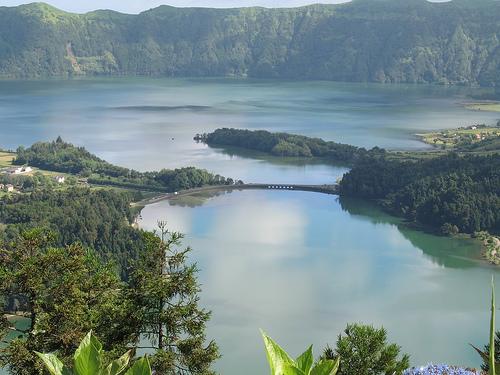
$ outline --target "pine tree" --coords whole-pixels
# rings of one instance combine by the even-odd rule
[[[131,273],[130,290],[131,305],[135,309],[131,312],[129,321],[135,322],[140,332],[150,344],[142,347],[155,351],[152,360],[152,369],[157,375],[178,374],[212,374],[211,365],[219,357],[217,345],[213,340],[206,345],[205,328],[211,314],[198,306],[200,288],[196,278],[197,270],[196,265],[188,263],[189,248],[179,250],[183,236],[178,233],[167,231],[165,223],[159,222],[159,232],[144,234],[145,249]]]
[[[43,374],[43,367],[33,351],[46,352],[55,352],[66,361],[82,339],[90,329],[103,333],[101,337],[108,349],[121,351],[136,335],[128,328],[122,313],[127,310],[121,308],[123,304],[120,296],[123,285],[112,268],[99,263],[94,254],[79,244],[75,244],[62,248],[50,247],[55,237],[52,233],[37,228],[24,233],[14,245],[0,251],[0,295],[4,296],[2,316],[13,312],[14,308],[23,311],[27,321],[27,327],[23,328],[4,318],[2,322],[2,339],[7,345],[0,350],[0,361],[14,375],[33,375]],[[14,339],[6,340],[8,333],[14,334]]]

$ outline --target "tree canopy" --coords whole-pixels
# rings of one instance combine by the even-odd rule
[[[456,1],[437,4],[421,0],[359,0],[339,5],[318,5],[288,9],[243,8],[235,9],[179,8],[163,6],[135,15],[120,14],[112,11],[98,11],[85,14],[67,13],[42,3],[0,9],[0,75],[12,77],[91,75],[202,76],[235,76],[264,78],[321,79],[343,81],[476,84],[493,87],[499,69],[500,57],[498,46],[500,4],[495,0]]]

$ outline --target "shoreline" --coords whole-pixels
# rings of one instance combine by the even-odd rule
[[[479,112],[479,111],[494,112],[500,112],[500,100],[495,100],[491,99],[493,100],[480,100],[462,103],[462,106],[467,110]]]

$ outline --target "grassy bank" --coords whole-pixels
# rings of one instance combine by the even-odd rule
[[[500,112],[500,102],[490,101],[486,102],[481,102],[469,103],[465,104],[465,108],[470,110],[479,111],[483,111]]]
[[[483,249],[483,253],[486,260],[491,263],[496,265],[500,265],[500,238],[492,235],[487,232],[480,232],[475,235],[481,242]]]
[[[452,129],[420,134],[416,134],[424,143],[443,149],[464,148],[473,145],[477,145],[482,142],[495,140],[500,138],[500,127],[494,126],[476,125],[478,126],[471,126],[463,128]]]
[[[13,153],[4,151],[0,151],[0,168],[6,168],[12,166],[12,162],[16,155]]]

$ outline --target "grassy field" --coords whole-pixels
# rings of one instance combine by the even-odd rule
[[[470,109],[468,110],[483,111],[487,111],[500,112],[500,102],[479,102],[475,103],[469,103],[465,104],[465,108]]]
[[[1,151],[0,152],[0,168],[10,167],[12,165],[12,161],[15,156],[15,155],[16,154],[7,152]]]
[[[500,127],[487,127],[480,126],[476,127],[472,127],[447,130],[422,134],[418,134],[422,141],[428,144],[445,149],[454,148],[469,145],[478,144],[485,141],[496,139],[500,137]]]

